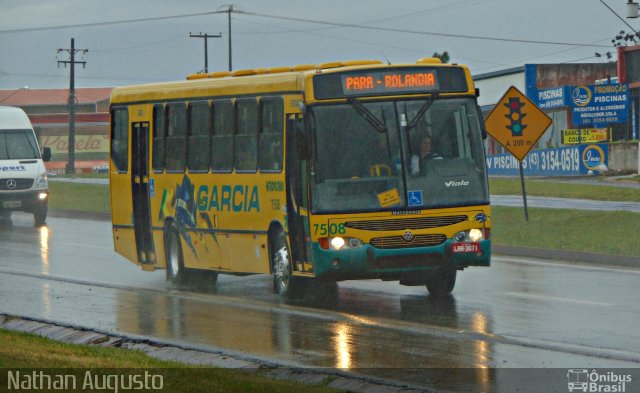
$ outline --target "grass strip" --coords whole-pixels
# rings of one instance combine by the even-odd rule
[[[110,212],[110,206],[109,187],[104,185],[94,184],[86,184],[59,182],[49,182],[50,197],[49,198],[49,210],[79,211],[84,212]]]
[[[640,256],[640,243],[634,233],[633,228],[640,228],[640,215],[626,212],[610,212],[533,208],[529,208],[529,222],[525,221],[523,208],[513,207],[492,206],[492,240],[495,245],[532,247],[547,249],[564,250],[628,256]]]
[[[324,393],[338,391],[327,387],[303,384],[295,382],[274,379],[251,372],[232,369],[195,367],[176,362],[163,361],[152,358],[141,352],[115,348],[75,345],[57,342],[31,334],[0,329],[0,368],[7,369],[0,377],[0,392],[8,385],[8,371],[22,369],[22,375],[32,375],[31,371],[42,372],[51,376],[62,375],[75,375],[77,391],[98,391],[102,389],[82,389],[88,370],[92,375],[90,382],[94,388],[102,383],[103,377],[94,378],[99,375],[132,375],[148,373],[162,376],[164,387],[156,392],[265,392],[303,392]]]
[[[610,186],[603,182],[604,185],[595,185],[548,180],[525,179],[525,187],[527,195],[536,196],[599,200],[604,201],[625,201],[640,202],[640,188],[633,188]],[[519,178],[490,178],[489,183],[490,194],[495,195],[522,195],[521,182]]]

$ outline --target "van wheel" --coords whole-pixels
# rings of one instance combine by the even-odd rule
[[[167,280],[171,281],[176,284],[183,283],[185,278],[185,269],[184,267],[182,250],[178,231],[174,224],[170,224],[165,230],[165,250],[166,266]]]
[[[48,211],[48,207],[46,204],[41,206],[37,207],[33,214],[34,214],[35,227],[36,226],[41,226],[45,224],[47,216]]]
[[[428,276],[426,280],[426,287],[431,295],[438,297],[448,295],[453,291],[456,282],[457,270],[453,269],[437,269]]]
[[[293,276],[292,271],[292,262],[290,250],[283,230],[278,232],[273,241],[270,254],[272,267],[275,292],[283,299],[288,300],[292,299],[298,291],[299,283]]]

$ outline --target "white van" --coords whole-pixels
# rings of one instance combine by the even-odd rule
[[[27,115],[22,109],[14,107],[0,106],[0,220],[9,220],[13,211],[23,211],[33,213],[36,226],[45,224],[48,208],[48,185],[46,169],[43,161],[48,161],[51,157],[51,151],[48,147],[41,153],[32,125]]]

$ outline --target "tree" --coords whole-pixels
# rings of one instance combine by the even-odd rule
[[[636,45],[640,43],[640,32],[628,33],[622,29],[611,41],[611,42],[615,48],[622,47],[632,45]],[[596,57],[601,57],[606,56],[608,60],[613,58],[613,54],[609,51],[605,53],[601,53],[597,52],[595,54]]]
[[[443,51],[442,53],[433,52],[435,53],[431,56],[439,59],[443,62],[441,63],[448,63],[450,59],[450,57],[447,51]]]

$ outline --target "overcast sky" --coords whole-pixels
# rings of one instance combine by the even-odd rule
[[[626,0],[604,0],[623,21],[598,0],[316,0],[238,0],[233,6],[245,13],[232,13],[232,35],[233,69],[240,69],[301,64],[314,64],[336,60],[377,59],[394,62],[411,62],[437,52],[448,51],[452,62],[467,64],[474,75],[534,63],[603,62],[594,53],[615,52],[610,40],[621,30],[640,29],[640,19],[626,19]],[[76,67],[76,87],[104,87],[181,79],[204,68],[204,43],[202,39],[190,38],[189,33],[222,34],[222,38],[209,38],[209,71],[228,70],[227,13],[214,13],[230,4],[208,0],[109,0],[0,0],[0,89],[69,87],[69,69],[58,65],[58,60],[70,60],[67,52],[58,53],[58,48],[69,48],[71,38],[75,38],[75,48],[90,50],[83,56],[78,54],[76,60],[86,60],[86,68]],[[155,20],[118,23],[134,19],[151,19]]]

